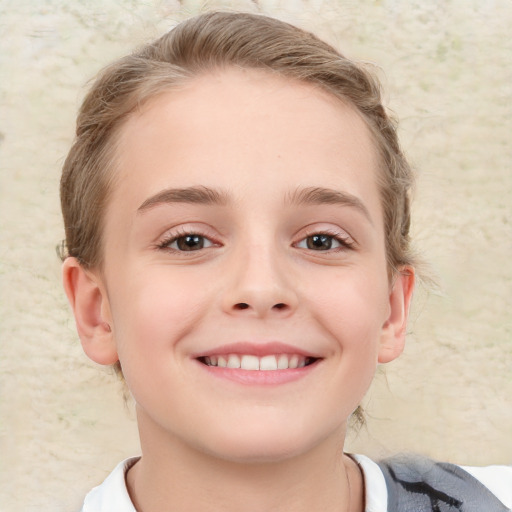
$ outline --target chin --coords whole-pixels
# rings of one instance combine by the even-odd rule
[[[319,433],[307,432],[299,428],[287,428],[283,425],[275,426],[260,423],[247,426],[238,425],[234,428],[227,428],[224,435],[218,435],[216,440],[211,440],[206,451],[214,457],[228,461],[244,464],[258,464],[279,463],[305,454],[321,443],[325,436]]]
[[[216,458],[230,462],[249,465],[254,464],[264,464],[279,463],[293,458],[301,454],[303,450],[295,446],[285,446],[274,443],[270,446],[256,441],[250,445],[246,443],[233,445],[232,442],[225,450],[219,451],[218,449],[214,451],[210,451],[210,454]]]

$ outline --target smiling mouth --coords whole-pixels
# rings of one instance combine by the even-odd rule
[[[244,355],[230,354],[216,356],[215,355],[199,357],[198,360],[205,365],[211,367],[238,369],[253,371],[259,370],[266,371],[285,370],[301,368],[311,365],[319,359],[296,354],[286,354],[268,355],[261,357],[248,354]]]

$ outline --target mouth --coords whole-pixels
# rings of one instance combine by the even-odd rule
[[[224,354],[216,355],[203,356],[196,358],[199,362],[209,367],[236,369],[251,371],[265,371],[288,370],[302,368],[313,364],[320,358],[311,357],[298,354],[282,354],[266,355],[261,357],[251,354]]]
[[[242,341],[218,346],[208,351],[191,355],[197,364],[213,377],[230,381],[247,386],[278,386],[301,380],[311,374],[320,364],[324,358],[319,354],[312,353],[293,345],[280,342],[246,342]]]

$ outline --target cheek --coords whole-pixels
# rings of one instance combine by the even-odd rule
[[[382,329],[388,314],[388,300],[387,275],[382,272],[365,272],[352,269],[346,269],[345,275],[330,283],[325,283],[325,292],[322,297],[317,292],[316,297],[311,297],[311,301],[316,313],[316,319],[335,342],[332,349],[340,356],[335,358],[337,379],[340,384],[340,393],[350,392],[346,398],[350,403],[352,396],[355,400],[351,405],[355,408],[371,383],[377,366]]]
[[[309,288],[316,291],[309,298],[310,306],[322,320],[322,322],[343,345],[352,346],[359,351],[369,344],[376,342],[386,318],[388,310],[388,292],[387,277],[385,272],[373,272],[367,268],[361,269],[348,268],[336,275],[331,277],[323,282],[323,286],[310,286]]]
[[[115,288],[122,291],[111,298],[112,315],[114,323],[116,340],[121,361],[125,355],[144,352],[144,357],[159,358],[159,349],[169,349],[175,345],[196,325],[206,300],[205,292],[198,285],[179,273],[172,274],[151,269],[129,280],[124,286]]]
[[[158,408],[158,397],[162,397],[162,390],[168,389],[170,375],[176,383],[184,379],[184,372],[181,363],[184,346],[181,342],[197,325],[204,313],[203,305],[207,302],[203,294],[197,292],[198,288],[186,280],[172,279],[160,270],[156,276],[156,272],[146,271],[118,288],[119,292],[111,298],[111,305],[115,339],[119,358],[126,382],[137,403],[150,408]],[[170,395],[169,399],[174,405],[177,397]]]

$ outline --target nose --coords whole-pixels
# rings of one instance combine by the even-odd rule
[[[240,255],[229,270],[230,277],[224,292],[222,300],[223,308],[226,313],[233,315],[244,315],[262,318],[269,316],[285,317],[290,315],[296,310],[298,302],[296,291],[286,270],[286,265],[282,262],[269,250],[254,250],[248,254]]]

